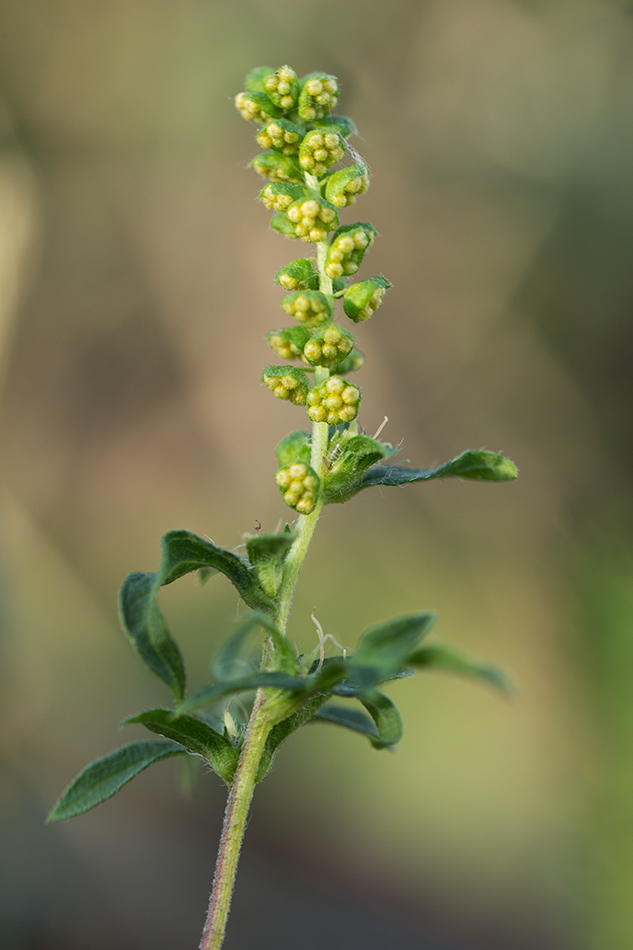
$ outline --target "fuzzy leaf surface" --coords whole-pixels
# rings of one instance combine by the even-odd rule
[[[119,603],[121,622],[136,652],[146,667],[167,685],[171,690],[176,702],[181,701],[185,694],[186,680],[185,669],[181,653],[170,632],[164,617],[156,600],[156,594],[159,584],[159,574],[137,572],[128,575],[121,588],[119,596]]]
[[[292,693],[302,693],[306,687],[306,677],[293,676],[282,672],[258,672],[236,678],[232,680],[204,687],[190,694],[180,705],[177,711],[179,715],[185,714],[212,703],[225,696],[242,692],[251,691],[261,688],[275,688],[287,690]]]
[[[426,611],[398,616],[371,626],[362,633],[355,652],[349,662],[346,679],[362,688],[372,687],[393,677],[409,664],[407,659],[430,629],[438,616],[433,612]]]
[[[217,732],[206,723],[195,717],[187,715],[176,715],[173,711],[159,708],[146,711],[125,719],[121,725],[142,724],[150,731],[179,743],[188,753],[201,756],[206,760],[216,773],[228,783],[232,780],[240,753],[224,735]]]
[[[516,479],[519,470],[510,459],[498,454],[482,450],[467,450],[455,458],[434,469],[416,469],[404,467],[375,465],[363,475],[358,490],[376,485],[395,486],[420,481],[425,481],[439,478],[456,477],[485,481],[506,481]]]
[[[294,650],[288,639],[282,634],[268,615],[258,611],[254,611],[245,616],[235,632],[226,639],[215,658],[213,665],[213,672],[218,680],[229,680],[236,675],[236,667],[243,672],[248,665],[248,661],[244,656],[246,644],[251,634],[258,626],[263,628],[273,641],[278,671],[292,674],[296,672],[297,660]]]
[[[158,576],[160,586],[168,584],[188,573],[201,569],[213,569],[223,574],[231,581],[246,604],[255,610],[271,610],[274,605],[272,600],[261,587],[256,574],[247,561],[232,552],[217,546],[211,542],[185,530],[174,530],[165,534],[161,540],[162,558]]]
[[[316,722],[328,722],[341,726],[357,733],[379,739],[379,734],[373,719],[365,713],[358,709],[328,703],[320,708],[315,714],[311,721]]]
[[[477,679],[495,687],[508,695],[514,691],[511,682],[506,674],[502,670],[495,666],[473,658],[456,648],[442,643],[434,643],[424,646],[412,653],[407,662],[409,666],[417,668],[424,668],[462,675]]]
[[[375,748],[380,749],[396,745],[401,739],[403,731],[402,720],[395,704],[385,695],[375,690],[372,690],[359,694],[358,698],[365,707],[374,722],[378,734],[377,738],[370,736],[370,741]]]
[[[90,810],[110,798],[132,779],[154,763],[171,756],[185,754],[185,750],[181,744],[169,741],[141,741],[124,746],[93,762],[81,771],[65,790],[47,817],[47,822],[56,822],[77,816]]]

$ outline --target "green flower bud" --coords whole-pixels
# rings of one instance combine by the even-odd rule
[[[331,324],[322,328],[312,335],[303,347],[303,355],[309,364],[332,368],[337,366],[352,350],[354,341],[352,335],[337,326]]]
[[[293,367],[277,366],[268,366],[262,374],[262,381],[277,398],[289,401],[296,405],[305,405],[309,387],[309,382],[306,374],[302,371]]]
[[[267,339],[271,348],[283,359],[294,359],[300,357],[306,344],[310,338],[310,332],[305,326],[293,326],[272,331],[267,334]]]
[[[286,182],[272,182],[266,186],[258,196],[261,201],[269,210],[279,212],[285,212],[294,201],[305,195],[305,188],[299,185]]]
[[[319,280],[312,263],[309,259],[303,259],[299,258],[285,265],[277,271],[275,279],[278,284],[288,291],[311,289],[313,290],[317,289]]]
[[[298,200],[291,205],[286,213],[289,219],[294,226],[296,236],[306,242],[318,242],[325,239],[328,232],[335,229],[338,225],[338,216],[335,207],[321,198],[306,197]]]
[[[323,175],[331,165],[340,160],[345,155],[345,147],[344,142],[337,130],[314,129],[305,135],[299,149],[299,162],[303,170],[312,175],[319,177]]]
[[[298,101],[298,109],[299,117],[305,121],[310,122],[323,118],[335,107],[338,97],[338,84],[336,78],[324,73],[316,72],[308,75],[301,80],[301,89]]]
[[[300,430],[295,430],[284,437],[278,444],[275,450],[278,460],[280,466],[287,466],[299,460],[309,464],[311,453],[311,437],[310,433]]]
[[[344,310],[347,316],[356,323],[366,321],[381,304],[382,299],[388,288],[392,286],[390,282],[382,276],[377,277],[354,284],[344,291]]]
[[[253,121],[263,123],[279,115],[279,111],[265,94],[261,93],[240,92],[234,99],[236,107],[243,117],[248,121]]]
[[[359,388],[353,384],[349,383],[337,376],[332,376],[320,386],[313,389],[307,394],[307,415],[314,422],[326,422],[330,425],[335,425],[351,422],[357,415],[361,396]]]
[[[365,358],[361,351],[354,347],[346,358],[336,365],[335,371],[338,376],[345,375],[349,373],[358,371],[363,365],[365,361]]]
[[[338,131],[343,138],[347,138],[351,135],[356,133],[356,127],[352,120],[348,117],[331,115],[324,118],[313,123],[315,128],[329,130],[334,129]]]
[[[246,77],[244,83],[245,90],[250,93],[266,93],[264,82],[266,78],[274,73],[273,67],[264,66],[262,67],[257,67],[250,71]]]
[[[273,149],[287,155],[294,154],[298,151],[303,137],[303,130],[285,118],[276,118],[270,120],[256,136],[257,143],[264,149]]]
[[[351,205],[355,202],[357,195],[364,194],[369,188],[369,177],[366,166],[362,164],[356,164],[337,171],[327,178],[325,188],[325,197],[338,209]]]
[[[285,155],[279,152],[271,151],[257,156],[251,161],[250,166],[263,177],[272,181],[302,183],[304,178],[299,164],[293,156]]]
[[[332,315],[332,306],[326,295],[318,291],[299,291],[288,295],[281,300],[284,311],[299,321],[309,327],[317,326],[331,319]]]
[[[314,510],[318,495],[320,484],[320,480],[312,468],[304,462],[296,462],[290,465],[280,468],[277,472],[275,478],[286,504],[301,514],[308,515]]]
[[[282,66],[274,73],[265,77],[263,81],[264,90],[271,99],[273,103],[285,111],[293,109],[296,105],[300,89],[299,81],[296,73],[290,66]]]
[[[357,271],[364,254],[371,245],[377,232],[371,224],[360,222],[355,224],[342,226],[334,233],[328,252],[325,265],[325,272],[331,279],[353,274]]]

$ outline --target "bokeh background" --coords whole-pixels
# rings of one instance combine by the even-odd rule
[[[361,135],[354,141],[375,175],[371,190],[344,218],[370,220],[381,233],[360,274],[385,273],[394,284],[381,311],[358,331],[364,352],[362,425],[371,434],[387,414],[385,434],[415,466],[430,465],[470,447],[506,451],[522,468],[514,484],[439,483],[365,492],[346,507],[326,509],[296,600],[292,634],[303,650],[315,645],[310,610],[346,646],[372,621],[411,609],[439,609],[438,635],[510,669],[519,687],[513,702],[456,679],[422,674],[390,689],[405,717],[405,737],[397,754],[374,753],[362,738],[323,725],[290,740],[256,797],[226,948],[420,948],[430,950],[628,950],[633,944],[633,564],[631,491],[633,364],[633,13],[629,0],[392,0],[388,3],[257,0],[5,0],[0,10],[0,714],[0,945],[7,950],[163,950],[198,945],[225,796],[219,779],[203,774],[194,786],[173,760],[152,768],[99,810],[61,826],[44,826],[44,815],[67,782],[87,761],[142,733],[116,734],[122,717],[165,701],[163,690],[137,663],[116,622],[116,590],[128,571],[156,569],[162,532],[183,526],[234,548],[259,521],[269,531],[286,515],[273,480],[275,442],[302,423],[300,410],[274,400],[258,381],[269,356],[263,334],[283,322],[273,272],[302,249],[271,232],[249,161],[259,149],[231,103],[250,67],[291,63],[300,75],[318,68],[340,77],[339,112],[353,116]],[[193,686],[208,678],[208,660],[238,609],[232,588],[219,576],[201,588],[188,578],[165,591],[162,602],[189,661]]]

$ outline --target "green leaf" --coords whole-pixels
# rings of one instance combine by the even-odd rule
[[[357,435],[348,438],[343,442],[339,454],[330,465],[324,477],[322,495],[326,503],[346,501],[358,492],[363,474],[372,465],[391,454],[390,447],[370,437],[363,435]]]
[[[428,633],[436,619],[437,615],[433,612],[426,611],[417,613],[405,614],[371,626],[362,633],[355,652],[350,659],[346,679],[362,688],[375,686],[397,674],[407,664],[410,655],[422,637]]]
[[[378,739],[379,734],[373,719],[359,709],[331,704],[327,704],[320,708],[314,715],[311,722],[329,722],[346,728],[358,733]]]
[[[416,469],[394,466],[374,466],[365,473],[358,490],[376,485],[396,486],[412,482],[431,480],[436,478],[457,477],[489,481],[506,481],[515,479],[519,473],[516,465],[508,458],[491,452],[480,450],[467,450],[457,457],[435,469]]]
[[[268,615],[255,611],[242,617],[238,628],[223,644],[213,663],[213,673],[219,680],[228,680],[236,674],[235,666],[241,665],[243,672],[245,662],[242,658],[245,645],[253,630],[259,626],[263,628],[272,639],[275,650],[277,665],[276,671],[294,674],[297,668],[297,659],[294,649],[288,640],[280,631]]]
[[[454,647],[440,643],[433,643],[420,648],[412,653],[407,660],[407,665],[416,668],[426,668],[473,677],[494,686],[507,694],[511,694],[514,688],[508,676],[497,667],[473,658]]]
[[[174,742],[156,741],[142,741],[127,745],[93,762],[80,772],[63,793],[47,817],[47,822],[55,822],[74,817],[88,811],[110,798],[126,784],[152,764],[168,757],[185,753],[184,747]]]
[[[378,738],[370,737],[370,741],[375,748],[379,749],[393,746],[399,742],[402,736],[403,729],[401,717],[394,703],[385,695],[375,690],[360,693],[358,697],[367,710],[374,722],[378,733]]]
[[[233,584],[246,604],[255,610],[271,610],[275,607],[273,600],[262,588],[255,573],[246,560],[228,550],[218,547],[211,542],[185,530],[174,530],[165,534],[161,540],[162,550],[162,559],[159,571],[159,585],[166,585],[188,573],[201,569],[212,568],[224,574]]]
[[[203,757],[215,772],[229,784],[233,778],[240,753],[225,736],[215,731],[206,723],[195,717],[186,715],[178,715],[168,709],[152,709],[127,718],[121,724],[141,724],[151,731],[179,743],[189,753]]]
[[[269,596],[274,597],[278,590],[282,579],[285,560],[297,536],[296,532],[284,532],[274,534],[255,535],[247,540],[246,545],[249,560],[257,575],[260,584]]]
[[[307,681],[305,677],[294,676],[281,672],[258,672],[236,678],[232,680],[204,687],[192,693],[180,705],[177,711],[178,715],[191,712],[201,707],[212,703],[225,696],[242,692],[251,691],[261,688],[276,688],[286,690],[292,693],[300,693],[304,691]]]
[[[170,688],[177,703],[184,697],[186,682],[185,668],[179,648],[170,633],[164,617],[156,601],[156,594],[159,584],[159,575],[155,574],[136,572],[128,576],[122,585],[119,596],[120,615],[123,628],[128,635],[137,654],[145,665]]]

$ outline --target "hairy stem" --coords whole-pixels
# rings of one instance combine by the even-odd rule
[[[220,950],[223,943],[235,880],[237,866],[247,822],[248,813],[253,794],[257,770],[272,723],[265,716],[263,708],[265,700],[264,690],[259,690],[251,714],[243,747],[227,801],[212,891],[205,925],[199,950]]]

